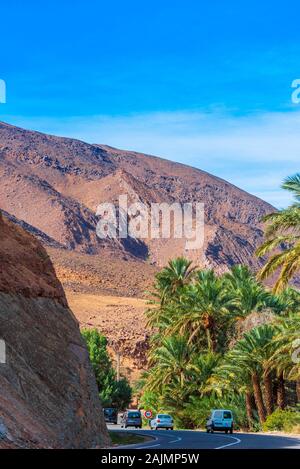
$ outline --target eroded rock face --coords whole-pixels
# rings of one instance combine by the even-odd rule
[[[86,349],[80,335],[78,324],[67,304],[63,290],[45,250],[34,237],[0,216],[0,338],[6,341],[6,364],[0,364],[0,448],[13,447],[87,448],[108,445],[108,438],[94,378]]]
[[[243,263],[257,271],[261,264],[254,252],[263,239],[261,219],[275,209],[259,198],[253,196],[227,182],[204,171],[181,164],[148,155],[116,149],[102,145],[92,145],[72,139],[62,138],[25,130],[0,122],[0,207],[30,230],[38,230],[45,245],[50,244],[90,256],[106,253],[121,260],[126,257],[143,264],[145,260],[162,268],[171,258],[184,255],[201,267],[215,268],[219,272],[223,272],[234,264]],[[204,243],[199,249],[186,250],[186,239],[148,237],[137,240],[129,238],[119,240],[111,239],[99,239],[96,235],[96,225],[99,218],[95,215],[98,205],[105,202],[117,202],[120,195],[127,195],[129,204],[142,201],[148,208],[153,203],[204,203],[205,220]],[[200,155],[196,165],[200,167],[204,157]]]

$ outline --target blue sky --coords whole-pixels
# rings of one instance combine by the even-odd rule
[[[291,82],[300,76],[300,33],[297,16],[298,2],[238,1],[130,1],[59,1],[45,2],[12,0],[1,5],[1,27],[0,78],[5,80],[7,87],[7,104],[0,104],[0,119],[16,125],[47,132],[154,154],[195,166],[222,177],[281,208],[290,202],[290,197],[278,188],[285,176],[299,171],[300,129],[300,106],[291,102]]]

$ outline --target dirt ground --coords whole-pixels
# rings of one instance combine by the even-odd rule
[[[66,295],[70,307],[79,321],[81,328],[96,328],[100,331],[108,338],[110,355],[115,363],[119,352],[120,356],[120,368],[121,375],[126,375],[132,382],[139,378],[141,372],[145,367],[145,352],[147,340],[146,323],[146,319],[144,313],[147,307],[146,300],[139,298],[110,296],[95,294],[89,294],[70,291],[66,290]]]

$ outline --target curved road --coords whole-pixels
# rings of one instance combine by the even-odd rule
[[[130,448],[141,449],[228,449],[300,449],[300,438],[281,436],[256,434],[236,433],[232,435],[226,435],[222,433],[207,434],[206,432],[197,431],[181,430],[168,431],[164,430],[133,430],[135,429],[122,430],[119,426],[109,425],[109,430],[127,431],[141,435],[154,437],[154,439],[149,440],[141,444],[134,445],[130,445]],[[119,446],[119,449],[127,448]]]

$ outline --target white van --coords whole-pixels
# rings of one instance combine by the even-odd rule
[[[216,410],[212,410],[211,414],[206,423],[206,429],[207,433],[211,432],[212,433],[215,431],[225,431],[225,434],[226,433],[230,432],[232,435],[233,431],[233,416],[232,411],[224,409],[214,409]]]

